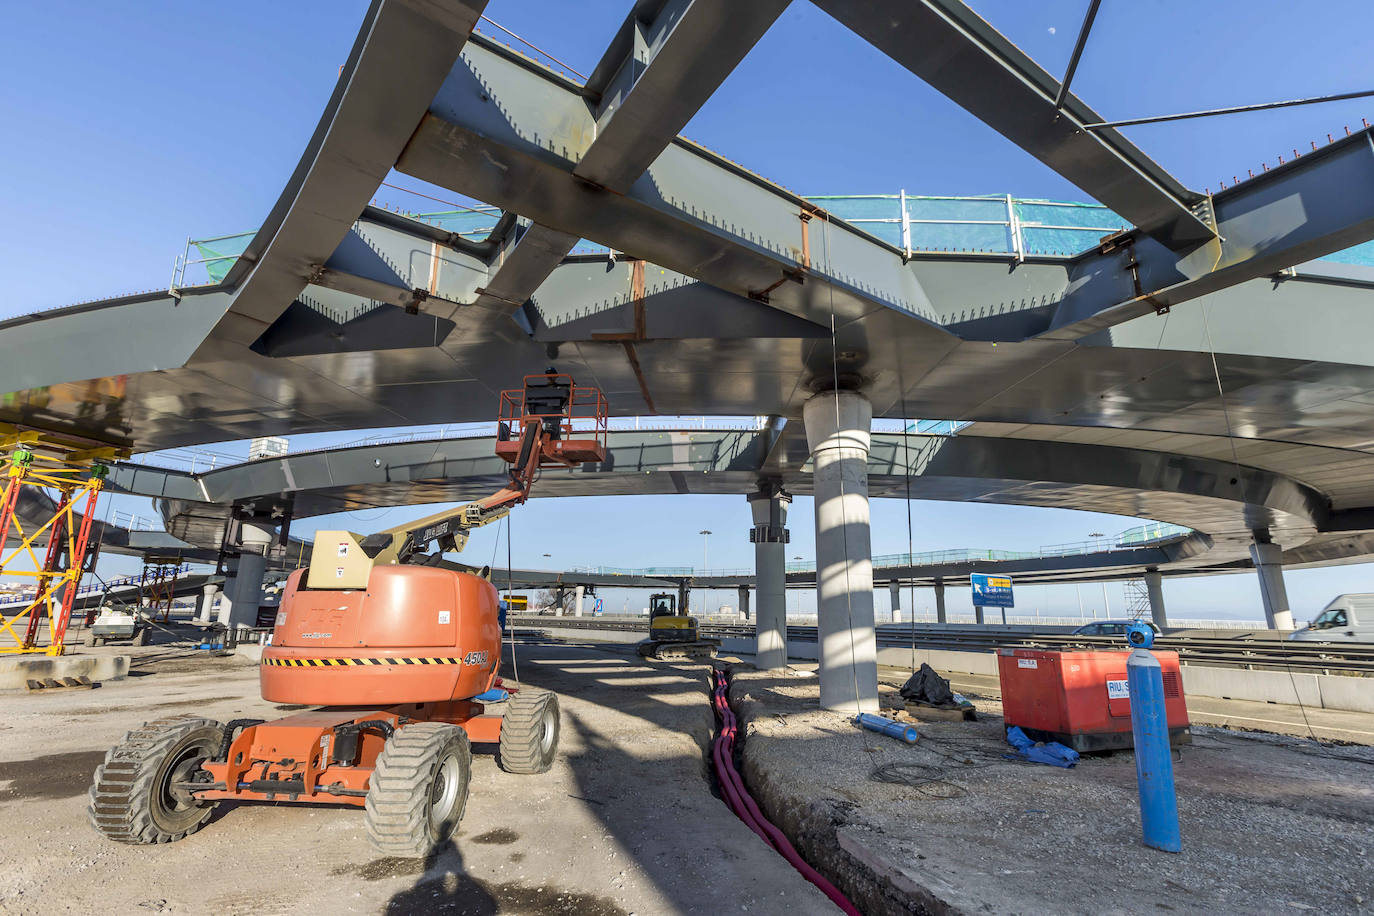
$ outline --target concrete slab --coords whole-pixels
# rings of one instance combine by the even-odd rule
[[[63,912],[365,913],[574,914],[745,913],[791,915],[832,911],[830,903],[736,819],[710,789],[704,755],[712,724],[703,666],[644,665],[630,650],[518,646],[518,673],[530,684],[557,691],[562,705],[562,753],[552,772],[536,777],[501,773],[488,753],[476,756],[469,805],[453,845],[431,862],[378,858],[366,842],[362,813],[354,809],[285,804],[222,807],[205,829],[177,843],[150,848],[114,844],[97,835],[85,822],[86,791],[95,765],[126,730],[154,717],[195,712],[224,721],[238,716],[276,717],[289,710],[257,698],[257,667],[240,659],[168,647],[140,654],[133,677],[94,692],[0,696],[0,847],[7,855],[0,877],[0,912],[17,914]]]
[[[41,680],[48,678],[57,679],[86,677],[95,682],[113,681],[126,677],[129,670],[130,660],[129,655],[99,654],[71,654],[60,656],[10,656],[0,657],[0,690],[25,690],[28,679]]]
[[[1183,833],[1183,853],[1174,855],[1148,850],[1141,843],[1132,753],[1087,758],[1071,771],[1006,760],[1001,720],[994,715],[976,723],[934,722],[921,724],[922,739],[914,747],[854,727],[847,715],[819,711],[814,678],[781,678],[740,670],[731,692],[747,729],[742,756],[746,779],[770,816],[780,821],[805,855],[835,878],[865,913],[960,912],[1034,913],[1283,912],[1366,913],[1374,896],[1368,839],[1374,829],[1373,749],[1328,748],[1288,738],[1240,735],[1203,727],[1175,763]],[[884,687],[885,700],[896,706],[895,687]]]

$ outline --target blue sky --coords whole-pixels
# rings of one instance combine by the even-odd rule
[[[210,6],[150,1],[120,5],[54,0],[12,6],[0,37],[0,113],[8,141],[1,145],[0,317],[165,285],[185,239],[254,229],[274,201],[318,118],[366,9],[362,0],[271,2],[260,0]],[[797,0],[683,133],[802,194],[864,193],[997,194],[1082,200],[1083,194],[803,1]],[[1367,2],[1162,2],[1104,4],[1073,86],[1105,116],[1117,118],[1371,88],[1374,80],[1374,19]],[[751,561],[743,499],[702,498],[535,501],[515,515],[517,561],[537,562],[547,551],[561,564],[699,563],[701,527],[712,528],[712,565],[745,566]],[[1374,116],[1370,99],[1274,112],[1128,129],[1129,136],[1192,187],[1212,187]],[[915,549],[986,546],[1022,549],[1125,529],[1134,521],[1046,510],[922,503],[913,507]],[[493,0],[488,15],[586,74],[630,7],[628,0],[562,2]],[[972,5],[1054,74],[1063,71],[1087,0],[979,0]],[[1169,583],[1171,610],[1199,617],[1257,614],[1258,589],[1250,575]],[[1368,566],[1289,574],[1289,588],[1299,617],[1341,591],[1374,590]],[[875,552],[906,549],[906,507],[892,501],[875,507]],[[793,529],[797,553],[809,557],[809,502],[798,501]],[[1046,591],[1036,604],[1077,613],[1072,588]],[[409,196],[388,191],[378,200],[417,207]],[[400,508],[374,523],[389,526],[404,517]],[[492,550],[483,532],[469,551]],[[348,523],[364,529],[374,513]]]

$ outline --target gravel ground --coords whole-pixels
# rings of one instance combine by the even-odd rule
[[[1196,728],[1193,746],[1182,748],[1175,762],[1184,848],[1177,856],[1148,849],[1140,843],[1133,754],[1087,757],[1071,770],[1004,760],[1001,718],[988,717],[976,723],[930,722],[919,725],[923,739],[913,747],[854,727],[848,716],[818,711],[815,677],[775,678],[741,668],[731,692],[745,723],[744,768],[750,787],[809,857],[835,875],[866,912],[1115,913],[1156,911],[1369,913],[1374,896],[1370,841],[1374,834],[1374,748],[1324,748],[1303,740]],[[886,703],[896,707],[895,689],[884,687]],[[878,781],[884,771],[900,782]]]
[[[97,835],[85,822],[86,791],[96,764],[126,730],[162,716],[195,712],[225,721],[241,716],[277,717],[290,711],[259,699],[256,666],[164,647],[137,651],[137,676],[93,690],[0,695],[0,912],[21,914],[78,913],[431,913],[504,914],[813,913],[833,911],[826,899],[743,826],[712,793],[703,757],[712,724],[703,666],[645,665],[630,652],[575,646],[520,646],[519,669],[526,682],[559,693],[563,716],[560,757],[549,774],[519,777],[500,772],[489,753],[476,756],[468,810],[454,843],[431,861],[378,858],[367,843],[361,811],[339,807],[291,804],[222,806],[205,829],[175,844],[151,847],[118,845]]]

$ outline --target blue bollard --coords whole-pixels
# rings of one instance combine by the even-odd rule
[[[856,716],[855,723],[869,730],[881,733],[912,744],[916,743],[918,739],[918,733],[915,727],[899,723],[880,716],[865,713],[861,713]]]
[[[1153,632],[1147,625],[1137,622],[1128,629],[1127,640],[1133,648],[1127,662],[1127,676],[1133,732],[1143,839],[1147,846],[1169,852],[1181,852],[1181,838],[1161,666],[1147,648],[1153,643]]]

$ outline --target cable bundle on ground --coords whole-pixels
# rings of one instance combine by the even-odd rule
[[[830,882],[803,859],[780,829],[765,817],[746,788],[734,763],[734,750],[739,725],[728,700],[729,675],[726,670],[716,669],[712,672],[713,688],[713,707],[719,726],[719,732],[712,745],[713,760],[719,784],[731,810],[768,844],[791,863],[806,879],[815,885],[845,913],[851,916],[860,916],[860,911]]]

